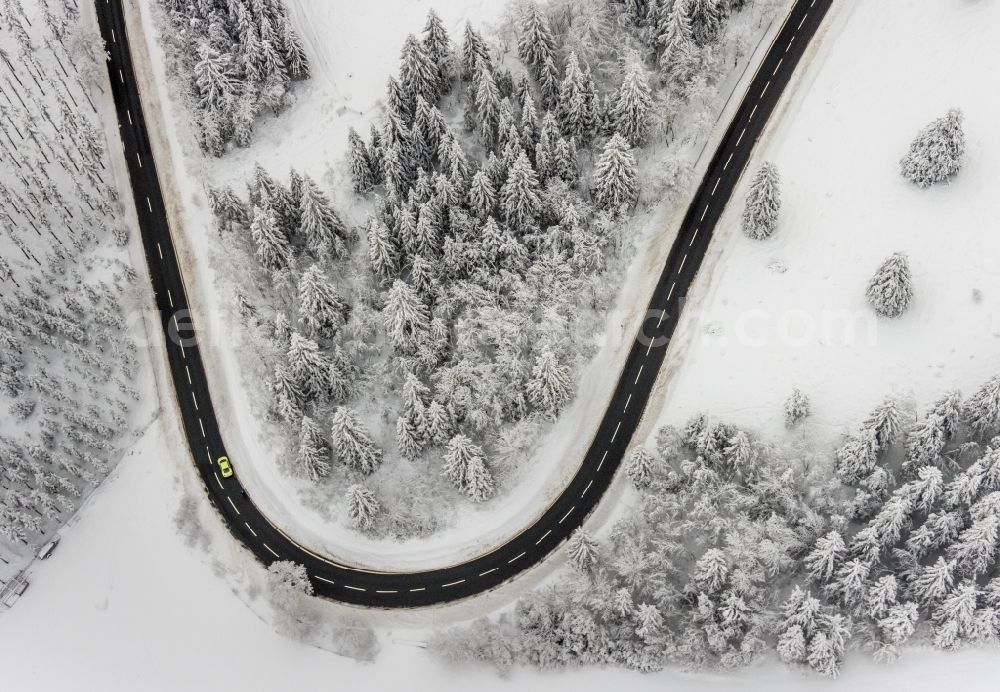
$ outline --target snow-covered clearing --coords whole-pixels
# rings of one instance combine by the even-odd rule
[[[764,243],[744,239],[738,226],[748,175],[720,224],[669,355],[661,422],[677,424],[697,412],[758,430],[771,440],[783,432],[782,404],[796,386],[811,398],[813,414],[800,430],[825,445],[856,423],[888,393],[914,401],[919,412],[946,389],[961,388],[966,395],[998,371],[1000,342],[996,259],[1000,254],[1000,236],[994,230],[1000,202],[993,189],[1000,174],[999,100],[991,85],[1000,53],[992,31],[1000,22],[1000,7],[993,3],[954,1],[921,4],[907,0],[845,3],[831,21],[818,52],[760,144],[752,171],[766,159],[776,164],[783,179],[783,205],[777,233]],[[951,183],[922,190],[902,179],[897,164],[919,129],[954,106],[963,109],[968,143],[965,167]],[[865,298],[866,282],[886,257],[896,251],[908,253],[914,274],[915,296],[910,310],[899,319],[876,319]]]
[[[185,484],[177,476],[177,464],[187,464],[183,454],[165,455],[162,449],[180,443],[177,433],[165,433],[163,417],[153,425],[65,533],[64,541],[50,560],[34,565],[29,590],[13,609],[0,615],[0,647],[4,652],[4,689],[32,692],[46,690],[158,691],[328,689],[334,680],[339,689],[481,690],[485,692],[601,690],[618,685],[637,692],[670,689],[692,692],[765,689],[783,692],[829,689],[829,681],[805,677],[775,665],[764,665],[740,675],[692,676],[671,671],[647,676],[623,671],[586,669],[542,674],[519,670],[505,679],[484,668],[449,669],[412,644],[425,640],[427,632],[396,627],[379,631],[383,649],[375,664],[360,663],[282,638],[241,601],[249,580],[234,578],[230,570],[239,559],[226,545],[222,528],[207,523],[204,534],[212,537],[211,555],[202,548],[193,548],[179,535],[174,519]],[[839,687],[921,692],[935,690],[960,677],[969,692],[992,689],[996,662],[994,651],[967,651],[957,654],[911,651],[897,665],[879,668],[860,655],[849,661]],[[203,496],[196,494],[197,515],[210,521],[215,520]]]
[[[217,275],[226,264],[205,199],[204,184],[231,184],[240,190],[256,161],[283,178],[290,165],[322,181],[348,215],[357,202],[349,199],[350,186],[343,160],[348,126],[364,132],[377,110],[386,79],[396,68],[399,46],[406,34],[420,29],[430,3],[402,2],[347,9],[339,4],[296,0],[289,7],[313,61],[313,78],[296,88],[297,103],[280,117],[257,124],[253,146],[228,153],[222,160],[205,159],[188,130],[185,106],[172,97],[164,56],[155,39],[150,41],[152,79],[166,116],[158,129],[168,139],[157,152],[163,171],[172,163],[174,178],[164,180],[168,189],[176,182],[177,204],[172,218],[187,271],[186,280],[201,331],[214,392],[220,392],[218,413],[243,482],[269,517],[315,549],[370,566],[399,568],[449,564],[479,552],[518,529],[562,488],[575,469],[589,436],[604,408],[622,352],[643,311],[651,285],[659,273],[683,204],[660,205],[632,221],[638,251],[629,269],[595,357],[581,372],[576,399],[509,486],[507,494],[479,508],[462,503],[450,527],[428,538],[401,543],[368,539],[346,528],[328,509],[319,512],[301,497],[307,484],[289,477],[279,467],[279,446],[261,424],[262,413],[249,403],[257,375],[246,365],[261,360],[250,353],[232,354],[242,348],[230,336],[240,331],[235,322],[231,279]],[[433,4],[456,41],[466,18],[479,26],[497,19],[507,3],[450,0]],[[714,105],[716,112],[753,70],[743,71],[751,56],[743,55],[725,81]],[[139,6],[145,36],[154,38],[161,27],[155,3]],[[778,26],[754,25],[744,53]],[[788,2],[764,3],[778,17]],[[723,116],[710,136],[706,152],[726,122]],[[690,152],[692,161],[701,151],[700,142]]]

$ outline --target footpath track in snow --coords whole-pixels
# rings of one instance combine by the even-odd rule
[[[831,5],[833,0],[800,0],[795,3],[759,67],[716,152],[686,214],[650,300],[647,316],[625,360],[612,398],[577,473],[556,500],[508,542],[474,559],[441,569],[412,572],[376,572],[340,564],[335,559],[314,553],[275,527],[253,503],[239,482],[239,460],[234,460],[236,474],[224,480],[214,460],[226,454],[189,310],[182,274],[175,253],[142,108],[126,32],[122,0],[95,0],[100,27],[110,56],[108,67],[149,271],[164,334],[167,359],[184,430],[195,463],[210,498],[232,535],[266,565],[281,559],[304,564],[317,594],[346,603],[376,607],[418,607],[456,600],[489,590],[542,561],[581,525],[609,487],[638,426],[677,324],[684,298],[701,265],[718,219],[722,214],[760,136],[800,60]]]

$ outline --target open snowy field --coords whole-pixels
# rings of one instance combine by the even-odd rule
[[[752,171],[766,159],[776,164],[782,176],[783,205],[777,233],[762,243],[743,238],[739,224],[748,175],[720,225],[672,347],[661,422],[681,423],[696,412],[761,431],[768,440],[783,433],[783,403],[796,386],[811,398],[813,411],[801,433],[825,446],[857,422],[888,393],[915,403],[919,413],[942,392],[957,387],[967,395],[1000,369],[1000,298],[996,259],[1000,254],[1000,236],[994,229],[1000,202],[993,189],[1000,178],[1000,99],[991,87],[1000,53],[993,31],[1000,23],[1000,5],[986,2],[883,0],[844,3],[817,55],[759,147]],[[898,163],[918,130],[954,106],[963,109],[968,144],[965,167],[951,183],[921,190],[900,177]],[[885,258],[895,251],[909,254],[916,294],[908,312],[896,320],[876,318],[865,299],[866,282]]]
[[[484,692],[594,692],[618,685],[639,692],[668,689],[689,692],[766,689],[775,692],[807,692],[830,689],[830,681],[798,675],[775,664],[765,664],[739,675],[689,675],[673,672],[645,675],[623,671],[590,669],[545,673],[516,671],[504,679],[488,669],[462,668],[460,676],[414,645],[426,637],[424,630],[379,629],[382,650],[374,664],[357,662],[280,637],[241,600],[251,580],[233,575],[239,558],[223,547],[227,538],[219,526],[205,527],[211,550],[191,547],[179,533],[174,519],[185,491],[176,466],[187,461],[163,454],[163,447],[176,443],[176,435],[164,434],[162,416],[123,460],[78,519],[66,530],[63,542],[50,560],[34,566],[31,587],[13,609],[0,614],[0,649],[4,650],[3,689],[30,692],[46,690],[162,692],[241,689],[250,692],[292,688],[306,690],[329,689],[334,682],[339,689],[480,690]],[[994,651],[968,651],[956,654],[910,651],[895,666],[875,666],[861,653],[850,658],[837,687],[907,692],[931,692],[960,677],[969,692],[993,690],[997,656]],[[194,506],[200,516],[214,518],[200,493]]]

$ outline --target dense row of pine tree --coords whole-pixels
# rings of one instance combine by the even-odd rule
[[[47,539],[112,468],[130,426],[130,411],[141,396],[133,387],[138,367],[136,348],[129,336],[123,309],[125,291],[134,292],[135,272],[123,262],[128,236],[119,222],[123,213],[104,152],[104,137],[97,125],[98,114],[83,83],[106,84],[107,74],[91,34],[82,28],[76,1],[41,0],[25,6],[18,0],[0,2],[0,156],[3,160],[0,211],[5,220],[0,231],[0,443],[0,543],[22,556]]]
[[[169,38],[178,43],[171,57],[184,66],[184,72],[190,76],[192,98],[201,112],[197,119],[202,147],[216,157],[224,153],[227,144],[233,142],[238,146],[249,146],[256,118],[267,108],[277,114],[285,104],[290,82],[309,77],[309,63],[300,39],[281,0],[162,0],[175,30]]]

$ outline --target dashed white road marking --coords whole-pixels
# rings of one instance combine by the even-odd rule
[[[677,271],[678,276],[679,275],[683,269],[684,265],[685,265],[688,254],[686,252],[685,255],[682,257],[682,261]]]
[[[764,95],[769,87],[770,83],[769,79],[762,90],[759,98],[763,98]]]
[[[733,153],[730,153],[725,163],[724,162],[723,170],[726,170],[734,155]]]
[[[213,471],[213,475],[215,478],[220,488],[220,489],[224,489],[224,486],[223,486],[219,477],[217,473]]]
[[[191,394],[194,405],[196,411],[201,409],[199,409],[198,401],[194,392],[192,390]]]
[[[702,214],[700,220],[704,220],[705,217],[707,213],[709,206],[706,204]]]
[[[152,213],[153,210],[151,204],[150,198],[147,195],[146,197],[147,205],[150,213]]]
[[[804,23],[804,22],[808,16],[808,12],[806,13],[805,13],[797,28],[797,30],[801,29],[801,28]],[[812,5],[811,3],[810,8]]]
[[[665,310],[661,310],[659,320],[658,318],[657,328],[659,328],[666,315],[666,311]]]
[[[172,298],[172,294],[170,290],[171,289],[167,289],[168,299],[169,304],[172,309],[174,305]]]
[[[127,115],[130,126],[134,124],[133,123],[130,111],[128,109],[127,111]]]
[[[142,168],[143,166],[141,158],[138,152],[136,152],[136,157],[139,167]]]
[[[676,287],[676,282],[674,282],[671,287],[670,292],[669,290],[667,300],[669,301]]]
[[[740,134],[736,143],[737,147],[738,146],[746,132],[746,128],[743,128]]]
[[[757,109],[757,104],[755,104],[752,110],[750,116],[749,114],[748,120],[752,120],[753,116],[755,113]]]
[[[627,410],[629,404],[632,396],[631,392],[627,398],[626,402],[623,408],[623,412]]]
[[[589,490],[593,483],[592,479],[587,485],[581,494],[581,498],[584,497]]]
[[[159,256],[162,261],[164,258],[161,245],[158,241],[157,243],[157,247]]]
[[[200,419],[199,417],[198,421],[202,437],[206,439],[206,433],[203,424],[201,417]]]
[[[606,449],[598,466],[596,471],[600,470],[608,454],[609,453]]]
[[[651,351],[652,345],[653,347],[654,340],[651,339],[647,348],[645,355],[648,356]]]
[[[575,510],[575,506],[572,506],[566,513],[559,521],[558,523],[560,524]]]
[[[442,584],[442,588],[445,588],[457,585],[465,582],[466,580],[465,579],[461,579],[456,581],[444,584]]]
[[[780,58],[777,64],[772,73],[772,76],[774,76],[783,63],[783,58],[784,57]]]
[[[721,176],[717,178],[717,179],[711,193],[710,192],[710,196],[714,196],[715,193],[721,181]]]
[[[377,595],[378,594],[395,594],[399,592],[396,590],[376,590]]]
[[[786,47],[785,52],[787,53],[791,47],[794,40],[794,35],[789,41],[789,42]]]
[[[213,459],[211,455],[211,453],[208,447],[206,447],[205,452],[206,450],[206,455],[208,459],[208,463],[211,465],[213,463]]]
[[[514,562],[518,560],[526,554],[526,552],[521,553],[510,560],[509,559],[508,564],[512,564]]]
[[[269,547],[266,543],[262,542],[262,545],[277,558],[280,557],[274,550]]]
[[[124,80],[122,71],[123,70],[119,69],[120,80],[122,84],[124,84]]]
[[[540,544],[551,532],[551,529],[545,532],[535,543],[536,546]]]
[[[183,345],[184,344],[179,344],[182,354],[182,358],[186,359],[186,351]]]
[[[615,430],[610,441],[613,442],[615,439],[617,435],[620,428],[621,422],[619,421],[616,426]]]
[[[235,511],[236,511],[237,515],[240,515],[240,512],[233,501],[232,501],[231,497],[227,496],[227,499]]]
[[[347,585],[345,585],[345,588],[348,589],[361,592],[365,592],[367,590],[364,588]]]
[[[497,571],[497,568],[492,568],[488,570],[479,574],[478,576],[481,577],[485,576],[493,572]]]
[[[426,588],[424,587],[418,587],[416,588],[409,589],[410,594],[411,593],[418,592],[422,592],[426,590]]]
[[[244,522],[246,527],[251,533],[255,538],[257,535],[253,528],[246,522]],[[316,578],[322,579],[322,577],[318,577]],[[328,582],[332,584],[334,582]],[[324,581],[328,581],[326,580],[324,579]]]
[[[634,382],[634,386],[638,381],[641,375],[642,369],[643,371],[644,364],[640,364],[640,367],[638,371],[637,370],[637,375]]]
[[[333,581],[317,575],[313,575],[315,578],[319,580],[327,583],[333,585],[336,583]]]
[[[115,31],[112,27],[111,29],[112,42],[115,43],[116,43],[116,36]]]
[[[186,364],[185,369],[188,382],[190,386],[192,384],[192,380],[189,368]]]

